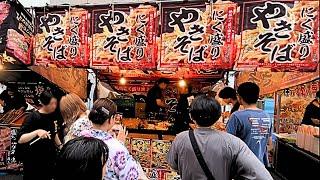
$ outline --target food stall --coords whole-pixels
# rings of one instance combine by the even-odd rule
[[[320,168],[319,137],[319,127],[303,125],[301,127],[301,122],[303,118],[307,105],[315,99],[315,94],[320,88],[320,79],[318,78],[312,81],[275,92],[278,99],[278,117],[275,121],[278,135],[275,147],[274,164],[275,170],[280,174],[287,179],[302,178],[311,179],[317,176],[316,170]],[[289,164],[288,159],[292,159]],[[299,167],[294,165],[299,164]]]
[[[90,4],[74,6],[51,6],[31,8],[33,23],[23,23],[28,27],[33,27],[32,40],[30,44],[30,33],[26,32],[19,36],[27,48],[17,51],[14,40],[6,46],[1,57],[0,65],[10,63],[15,59],[58,86],[66,92],[73,92],[89,102],[88,107],[92,107],[92,101],[97,98],[107,97],[114,100],[123,116],[122,123],[129,129],[129,136],[126,145],[135,158],[139,161],[150,179],[178,179],[177,174],[171,171],[165,160],[165,156],[175,135],[172,126],[175,121],[177,103],[179,99],[179,82],[184,82],[193,89],[191,93],[195,95],[203,93],[203,89],[212,89],[219,81],[224,85],[235,87],[243,82],[252,81],[260,85],[262,100],[259,106],[275,117],[275,130],[279,138],[275,147],[274,165],[280,174],[288,176],[283,170],[283,147],[292,147],[297,148],[294,152],[305,152],[292,144],[283,144],[283,133],[295,133],[306,101],[313,97],[314,81],[316,85],[319,77],[319,4],[315,1],[229,1],[196,1],[188,2],[174,1],[140,2],[127,4],[113,3],[106,5]],[[168,108],[163,113],[164,119],[147,118],[145,111],[145,98],[148,91],[160,77],[169,78],[170,86],[163,92]],[[304,96],[290,97],[291,89],[304,83],[311,83],[310,89],[303,91]],[[213,128],[224,130],[226,122],[224,118],[229,113],[225,114]],[[229,82],[228,71],[236,71],[235,82]],[[271,17],[267,16],[266,9],[273,9],[280,14]],[[20,39],[13,38],[16,32],[6,29],[9,40]],[[21,88],[21,92],[31,92],[33,90]],[[88,72],[94,74],[90,80]],[[11,112],[19,117],[19,112]],[[291,103],[299,101],[291,107]],[[0,11],[1,15],[8,13]],[[8,134],[6,129],[2,134]],[[219,91],[220,86],[214,90]],[[300,102],[303,97],[305,102]]]

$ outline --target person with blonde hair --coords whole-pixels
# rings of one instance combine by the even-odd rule
[[[79,96],[73,93],[71,93],[62,97],[60,103],[60,109],[61,113],[66,125],[66,129],[67,133],[65,137],[65,142],[67,142],[72,139],[80,136],[82,131],[84,130],[88,130],[92,128],[92,124],[90,120],[88,118],[87,108],[85,104]]]

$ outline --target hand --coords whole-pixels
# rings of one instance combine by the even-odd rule
[[[312,122],[316,125],[319,125],[320,124],[320,120],[315,118],[311,118]]]
[[[38,129],[37,131],[36,129],[37,136],[42,139],[47,139],[45,138],[51,139],[51,136],[49,131],[41,130],[43,129]]]
[[[119,131],[117,136],[115,135],[117,140],[118,140],[123,143],[125,143],[126,139],[128,135],[128,130],[127,132],[126,127],[120,126]]]

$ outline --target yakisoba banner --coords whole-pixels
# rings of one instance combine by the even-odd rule
[[[233,3],[213,4],[198,3],[194,4],[190,3],[176,4],[169,3],[162,5],[161,13],[162,19],[161,50],[160,67],[176,67],[180,66],[185,67],[190,67],[200,69],[231,69],[234,62],[236,50],[234,42],[235,38],[236,16],[237,4]]]
[[[153,69],[164,70],[182,68],[187,68],[195,70],[215,70],[219,69],[226,70],[235,69],[239,70],[296,71],[315,71],[319,62],[319,1],[285,1],[248,1],[239,5],[229,1],[220,1],[216,3],[194,2],[185,3],[175,2],[146,5],[119,5],[86,7],[62,11],[40,12],[40,8],[36,13],[35,58],[35,63],[47,65],[86,67],[90,61],[91,67],[105,69],[112,66],[124,69]]]
[[[274,71],[306,71],[315,70],[319,62],[319,1],[314,1],[252,1],[243,3],[243,10],[242,19],[243,23],[242,32],[241,51],[241,55],[237,63],[237,67],[240,69],[257,68],[261,67],[266,68],[270,68]]]
[[[155,68],[157,57],[157,44],[156,39],[157,35],[156,32],[158,24],[156,7],[150,6],[140,6],[136,8],[120,7],[115,6],[113,9],[109,9],[93,10],[93,53],[92,66],[98,68],[105,68],[108,66],[117,66],[142,69],[147,68]]]
[[[81,9],[72,9],[68,11],[63,11],[43,13],[36,13],[36,23],[35,46],[34,50],[35,58],[35,64],[38,65],[54,66],[73,67],[87,67],[89,64],[89,56],[88,33],[88,11]]]

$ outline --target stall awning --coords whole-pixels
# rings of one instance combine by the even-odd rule
[[[40,66],[31,66],[30,69],[35,72],[39,74],[58,86],[67,92],[72,92],[76,94],[83,99],[87,98],[87,70],[85,69],[71,68],[48,68]]]

